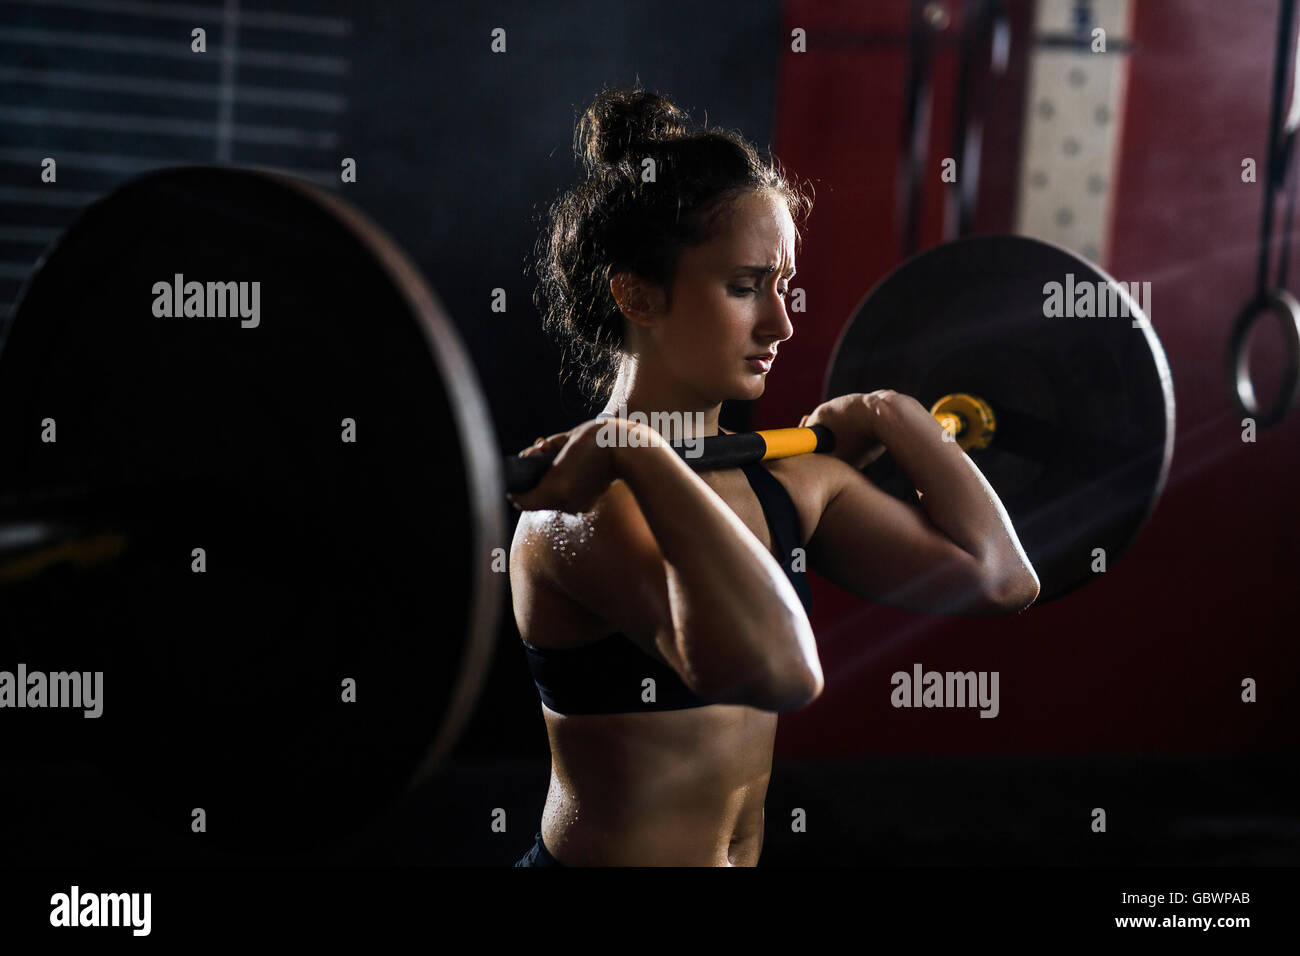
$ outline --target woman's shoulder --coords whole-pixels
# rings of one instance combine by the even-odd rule
[[[811,453],[764,460],[762,463],[787,491],[798,513],[805,542],[811,538],[827,505],[842,486],[846,476],[844,469],[852,470],[847,464],[829,455]],[[720,428],[719,432],[735,434]]]
[[[664,628],[672,628],[664,558],[628,486],[616,480],[589,511],[577,514],[548,510],[522,512],[508,559],[511,587],[517,623],[526,639],[540,646],[575,646],[617,630],[647,647]]]
[[[615,480],[589,510],[579,514],[547,509],[528,510],[520,513],[510,551],[509,568],[513,580],[517,577],[540,577],[554,584],[561,583],[559,579],[587,572],[590,568],[611,560],[638,518],[644,526],[635,498],[624,482]]]
[[[827,505],[843,481],[843,473],[837,465],[847,467],[843,462],[823,454],[802,454],[768,460],[763,463],[789,494],[799,516],[805,542],[811,538]]]

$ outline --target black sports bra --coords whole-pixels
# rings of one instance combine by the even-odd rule
[[[673,669],[647,653],[619,631],[589,644],[574,648],[540,648],[523,641],[533,679],[546,706],[561,714],[595,714],[677,710],[705,706],[713,703],[694,694]],[[807,611],[811,612],[811,595],[805,572],[791,570],[793,548],[802,545],[799,519],[794,503],[778,479],[762,464],[756,461],[741,468],[758,498],[781,564]],[[654,702],[643,701],[646,677],[654,679]]]

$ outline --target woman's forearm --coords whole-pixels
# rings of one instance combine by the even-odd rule
[[[933,524],[968,553],[1002,574],[1034,574],[1012,527],[1008,516],[992,487],[956,442],[944,440],[944,429],[915,398],[897,393],[877,405],[874,433],[921,494],[921,506]]]
[[[679,651],[698,684],[718,700],[781,709],[801,706],[821,690],[822,676],[813,633],[795,590],[775,560],[721,498],[666,444],[617,449],[615,469],[631,490],[667,564],[669,594]]]

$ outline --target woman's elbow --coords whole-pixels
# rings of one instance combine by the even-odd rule
[[[781,712],[796,710],[808,705],[820,695],[824,687],[824,680],[819,661],[812,660],[760,667],[746,677],[716,682],[700,689],[700,695],[718,703],[743,705],[766,711]]]
[[[1017,573],[998,577],[987,589],[987,601],[996,614],[1014,614],[1025,610],[1038,599],[1041,589],[1040,582],[1037,575],[1031,566],[1025,564]]]
[[[783,712],[797,710],[807,706],[820,696],[824,688],[824,679],[819,665],[814,672],[809,672],[792,684],[777,686],[771,700],[772,705],[768,709],[777,712]]]
[[[801,709],[816,700],[824,690],[824,676],[818,659],[814,656],[810,661],[802,659],[782,664],[768,669],[760,682],[752,689],[750,706],[774,712],[785,712]]]

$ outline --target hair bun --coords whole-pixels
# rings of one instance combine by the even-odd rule
[[[608,89],[599,93],[580,119],[575,136],[575,151],[590,172],[599,166],[615,164],[638,148],[653,142],[685,136],[689,131],[689,116],[659,94],[637,87]]]

